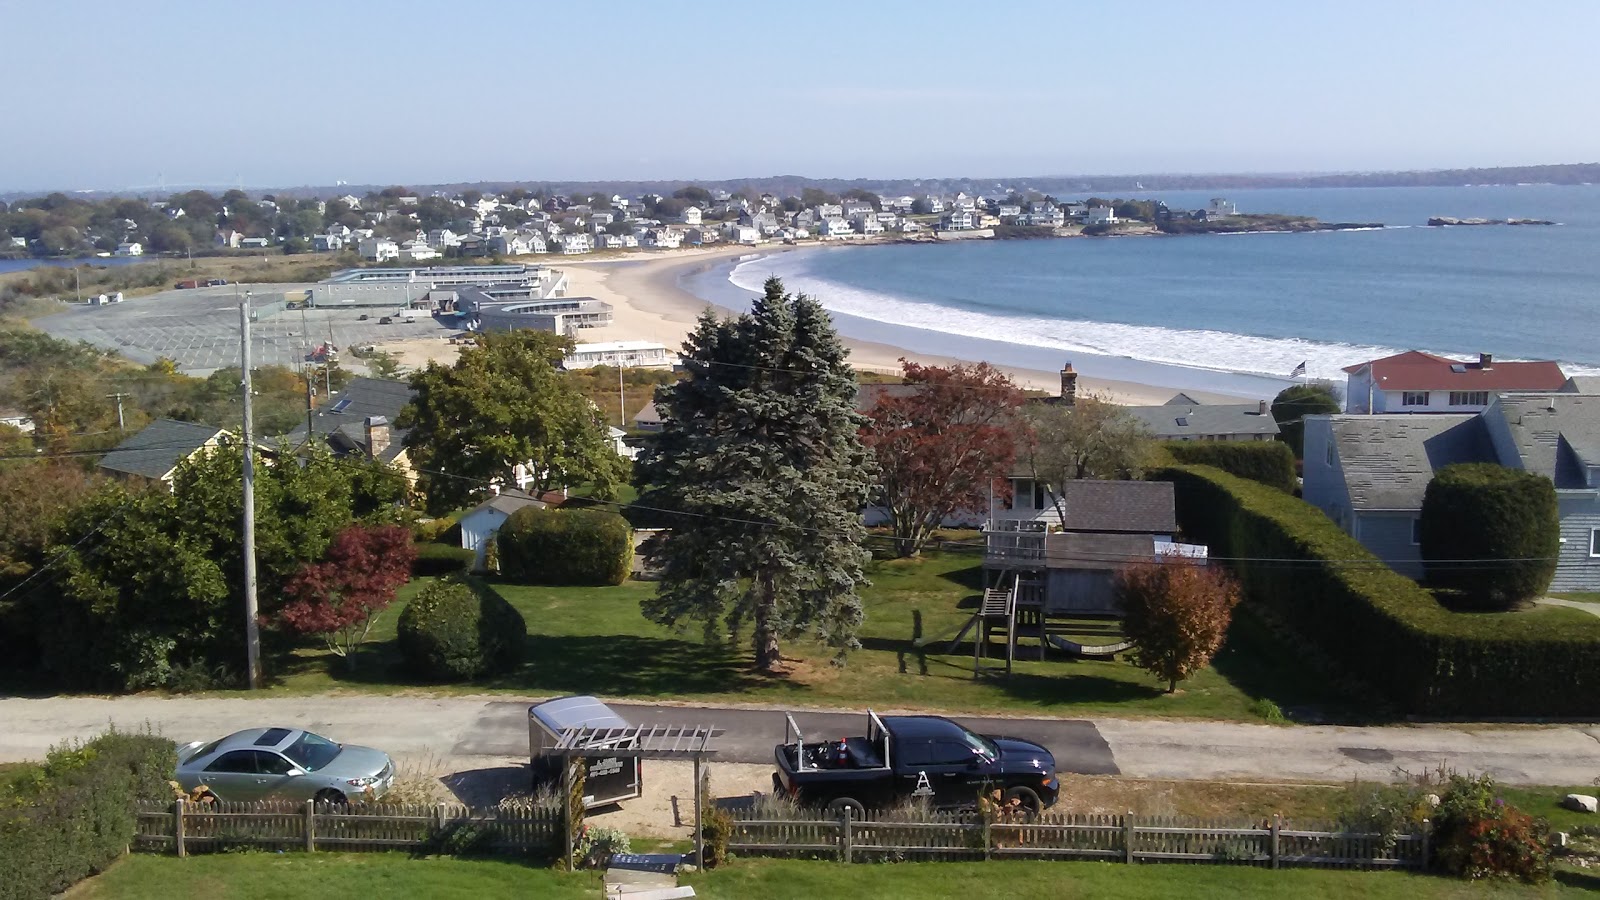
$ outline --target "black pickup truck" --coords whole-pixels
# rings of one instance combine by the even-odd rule
[[[879,716],[869,710],[866,736],[807,742],[792,716],[787,717],[788,740],[775,748],[774,790],[808,806],[859,811],[892,806],[904,801],[926,798],[935,808],[973,808],[981,794],[1000,790],[1005,798],[1038,813],[1056,802],[1059,786],[1054,757],[1047,749],[1031,742],[1005,737],[980,735],[950,720],[932,716]]]

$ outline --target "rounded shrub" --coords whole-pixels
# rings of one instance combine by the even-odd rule
[[[398,625],[397,641],[406,670],[419,679],[438,681],[456,681],[502,673],[516,668],[522,662],[527,625],[519,612],[498,594],[457,579],[445,579],[426,585],[402,612]]]
[[[545,509],[529,507],[517,511],[506,520],[496,537],[501,576],[516,583],[560,585],[619,585],[626,580],[632,568],[633,536],[627,521],[615,513],[590,509]]]
[[[1487,463],[1470,463],[1447,466],[1438,471],[1426,488],[1419,524],[1420,551],[1429,581],[1437,587],[1456,590],[1469,606],[1484,609],[1506,609],[1544,594],[1553,579],[1560,546],[1560,521],[1554,484],[1544,476]]]

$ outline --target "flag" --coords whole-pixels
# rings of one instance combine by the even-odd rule
[[[1305,360],[1291,371],[1290,377],[1292,378],[1306,374],[1307,368],[1307,362]]]

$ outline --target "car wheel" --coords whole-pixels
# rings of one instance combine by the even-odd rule
[[[1030,820],[1038,817],[1043,810],[1044,806],[1042,800],[1036,792],[1030,788],[1020,786],[1009,789],[1004,795],[1007,803],[1013,803],[1021,808],[1023,817]]]
[[[828,811],[836,815],[841,814],[848,809],[852,818],[858,820],[864,818],[865,808],[857,799],[849,797],[838,797],[828,804]]]
[[[334,805],[341,806],[346,805],[348,801],[346,796],[342,792],[331,789],[324,789],[316,793],[314,800],[318,805]]]

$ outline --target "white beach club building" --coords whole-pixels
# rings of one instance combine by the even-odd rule
[[[663,344],[641,341],[619,341],[597,343],[577,344],[562,364],[568,370],[598,366],[637,367],[672,367],[679,361]]]

